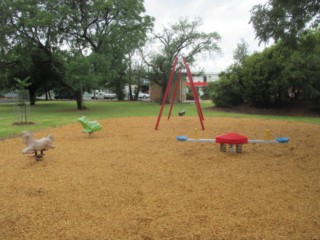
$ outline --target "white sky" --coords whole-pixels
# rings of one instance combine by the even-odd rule
[[[144,0],[144,4],[146,9],[146,14],[155,17],[155,27],[157,31],[161,30],[163,26],[168,26],[168,24],[175,23],[182,17],[201,17],[203,22],[201,30],[206,33],[213,32],[217,32],[221,37],[219,44],[222,52],[222,56],[216,55],[213,57],[204,56],[200,58],[198,63],[206,72],[215,72],[217,73],[224,70],[234,62],[233,57],[233,52],[242,38],[249,44],[249,49],[250,53],[263,50],[265,46],[262,44],[258,47],[258,40],[255,40],[255,35],[253,27],[249,22],[251,15],[250,11],[254,5],[267,3],[267,0],[160,0]]]

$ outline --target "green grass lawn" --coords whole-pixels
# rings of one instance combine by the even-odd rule
[[[13,103],[0,103],[0,139],[16,135],[26,129],[31,131],[38,130],[50,127],[55,127],[76,122],[78,117],[85,116],[90,120],[96,120],[110,118],[137,116],[154,116],[156,121],[160,108],[159,103],[139,102],[127,102],[105,101],[86,101],[84,105],[88,108],[82,111],[76,110],[76,105],[75,101],[38,101],[35,106],[31,106],[28,121],[35,123],[36,124],[25,126],[19,126],[12,124],[17,121],[16,108]],[[299,121],[320,124],[320,118],[298,117],[259,115],[247,114],[227,113],[214,111],[209,108],[214,105],[210,102],[201,103],[203,111],[204,117],[245,117],[267,119],[274,119],[290,121]],[[172,116],[177,116],[180,109],[183,108],[186,110],[186,116],[197,116],[197,112],[195,104],[184,104],[182,107],[179,103],[175,104],[172,112]],[[166,105],[162,116],[168,116],[169,105]]]

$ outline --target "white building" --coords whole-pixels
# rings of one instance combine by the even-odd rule
[[[204,88],[207,86],[209,82],[213,82],[219,79],[218,73],[208,72],[200,75],[194,74],[192,76],[195,88],[197,88],[200,95],[200,96],[204,94]],[[187,88],[188,87],[190,87],[190,83],[188,80],[186,83]],[[188,88],[187,91],[188,93]]]

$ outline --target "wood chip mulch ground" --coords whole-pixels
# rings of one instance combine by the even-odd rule
[[[270,130],[271,137],[289,137],[289,144],[250,144],[244,145],[242,154],[219,152],[219,144],[180,142],[176,141],[176,135],[195,136],[200,124],[197,117],[173,117],[169,121],[163,118],[160,123],[159,130],[154,130],[156,119],[149,117],[124,118],[100,120],[103,129],[90,138],[81,132],[82,126],[78,123],[33,133],[37,139],[52,133],[56,148],[48,151],[41,162],[20,154],[24,146],[20,138],[13,138],[0,141],[0,240],[9,240],[67,239],[74,240],[131,239],[202,239],[227,240],[231,239],[288,240],[320,240],[320,126],[315,124],[268,120],[233,118],[205,118],[206,131],[198,130],[199,138],[214,138],[218,135],[229,132],[236,132],[251,139],[264,139],[266,129]],[[27,130],[28,126],[18,126],[23,130]]]

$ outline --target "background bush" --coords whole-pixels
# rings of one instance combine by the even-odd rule
[[[222,107],[231,107],[243,103],[243,100],[241,92],[242,92],[242,88],[240,84],[239,85],[239,81],[235,76],[231,77],[227,75],[222,75],[218,81],[213,82],[209,83],[207,89],[207,93],[211,98],[215,106]]]

